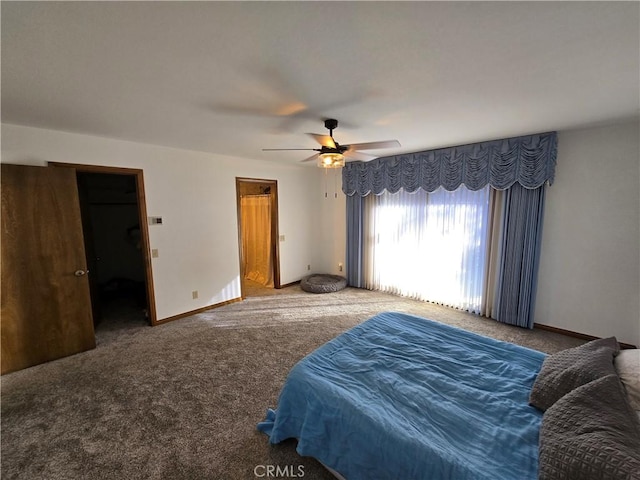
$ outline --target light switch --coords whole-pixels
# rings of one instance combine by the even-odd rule
[[[153,259],[154,258],[158,258],[159,256],[159,254],[158,249],[152,249],[151,251]]]
[[[285,235],[280,235],[279,237],[279,241],[282,242],[286,241],[285,240]]]

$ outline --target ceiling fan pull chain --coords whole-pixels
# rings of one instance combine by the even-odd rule
[[[324,171],[324,175],[325,193],[325,198],[328,198],[327,191],[328,190],[327,185],[327,179],[328,169],[325,168]]]

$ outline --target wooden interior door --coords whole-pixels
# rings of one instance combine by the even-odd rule
[[[95,348],[95,338],[75,170],[68,168],[37,167],[1,164],[1,212],[2,216],[1,251],[0,327],[1,331],[1,374],[7,373]]]

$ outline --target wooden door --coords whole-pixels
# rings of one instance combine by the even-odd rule
[[[1,347],[1,374],[10,372],[91,349],[95,347],[94,333],[75,170],[66,168],[34,167],[1,164],[1,286],[0,311]]]

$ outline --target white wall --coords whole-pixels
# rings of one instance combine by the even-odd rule
[[[309,194],[317,191],[317,172],[315,168],[282,165],[110,139],[13,125],[2,124],[2,162],[43,166],[50,161],[144,169],[147,212],[149,216],[162,216],[163,224],[149,226],[151,248],[159,250],[159,257],[153,259],[152,266],[158,320],[240,297],[239,263],[235,176],[277,180],[279,200],[279,232],[286,240],[280,243],[281,284],[293,283],[308,273],[306,265],[311,264],[313,270],[318,263],[320,246],[317,236],[319,225],[313,214],[318,209],[319,195]],[[199,290],[199,299],[192,300],[192,290]]]
[[[538,323],[600,337],[615,335],[620,341],[640,346],[640,175],[639,124],[635,122],[606,127],[560,132],[555,184],[549,188],[545,208],[542,254],[534,320]],[[330,197],[321,203],[324,248],[321,260],[323,270],[336,273],[338,262],[345,262],[345,196],[339,192],[337,200]]]
[[[320,200],[319,209],[322,228],[320,235],[323,246],[319,263],[320,271],[325,273],[346,276],[346,197],[342,192],[342,173],[340,169],[326,171],[318,169],[319,174],[318,193]],[[339,271],[338,264],[343,264],[343,271]]]
[[[600,337],[615,335],[619,341],[640,345],[640,169],[639,124],[634,122],[605,127],[560,132],[558,138],[558,158],[555,183],[548,189],[545,212],[541,261],[535,315],[535,322]]]

